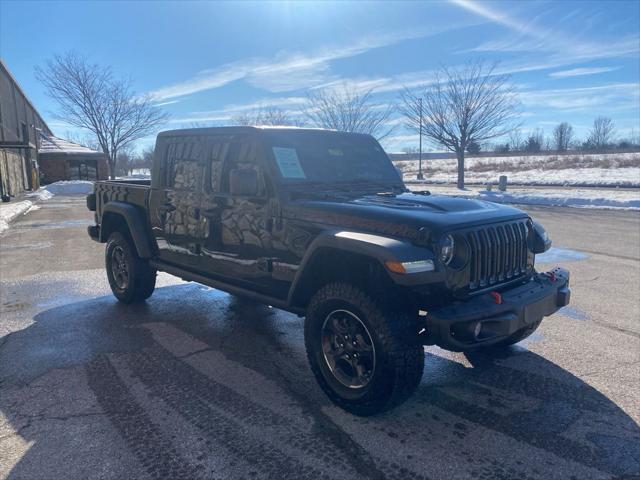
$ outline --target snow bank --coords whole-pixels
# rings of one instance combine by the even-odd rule
[[[589,256],[582,252],[563,248],[551,247],[547,252],[536,255],[536,263],[562,263],[585,260]]]
[[[48,200],[54,196],[55,195],[44,188],[40,188],[40,189],[34,192],[27,194],[26,196],[35,200]]]
[[[78,180],[74,180],[72,181],[60,181],[45,186],[36,191],[25,195],[36,200],[48,200],[57,195],[90,194],[93,190],[93,182]]]
[[[432,185],[409,185],[409,189],[420,190],[428,189],[433,194],[449,195],[484,200],[499,203],[530,205],[564,206],[571,207],[616,209],[633,210],[640,210],[640,191],[634,190],[603,189],[597,188],[590,189],[564,188],[538,188],[512,187],[507,192],[493,191],[470,187],[461,191],[454,186]]]
[[[9,228],[9,223],[19,216],[26,213],[32,206],[34,204],[30,201],[26,200],[25,201],[4,203],[0,203],[0,234]]]
[[[465,161],[465,176],[468,183],[484,184],[488,182],[497,183],[500,175],[507,175],[510,182],[525,185],[563,185],[586,186],[618,186],[635,187],[640,186],[640,152],[632,153],[594,154],[531,155],[496,157],[468,157]],[[457,168],[456,159],[427,159],[422,162],[425,178],[432,183],[450,183],[455,182]],[[395,164],[403,170],[404,178],[408,181],[415,180],[418,167],[418,160],[396,160]]]
[[[54,195],[81,194],[90,194],[93,190],[93,181],[73,180],[71,181],[61,181],[53,183],[43,187],[43,189]]]
[[[623,198],[614,191],[609,194],[605,192],[595,193],[582,190],[570,190],[566,192],[558,191],[545,192],[543,191],[522,191],[513,193],[489,191],[484,190],[477,193],[477,198],[498,203],[512,203],[534,205],[543,205],[598,208],[612,208],[617,209],[640,210],[640,198]],[[587,193],[587,195],[582,195],[582,193]]]
[[[489,182],[497,184],[500,176],[505,174],[508,178],[508,182],[523,185],[555,185],[560,186],[564,185],[577,186],[607,186],[636,187],[640,185],[640,168],[632,167],[614,169],[598,168],[571,168],[555,170],[538,169],[519,171],[510,171],[490,170],[481,172],[465,171],[465,179],[467,183],[485,184]],[[425,176],[428,182],[439,183],[452,183],[456,181],[457,173],[453,172],[436,172],[430,173],[427,169]],[[405,173],[405,180],[411,181],[415,179],[415,174]]]

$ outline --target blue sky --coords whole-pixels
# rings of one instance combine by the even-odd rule
[[[132,77],[137,93],[149,93],[172,117],[164,129],[201,124],[226,124],[233,115],[262,106],[277,106],[297,115],[303,106],[307,89],[329,88],[345,84],[365,90],[374,86],[378,102],[394,102],[401,88],[426,84],[441,64],[455,66],[477,58],[500,62],[499,70],[511,74],[522,103],[523,131],[542,127],[548,135],[559,121],[571,122],[579,136],[585,136],[594,117],[605,114],[615,120],[619,138],[640,133],[640,1],[560,1],[480,2],[469,0],[442,2],[274,2],[63,2],[17,2],[0,0],[0,55],[58,136],[72,130],[54,116],[55,106],[34,77],[34,68],[55,54],[73,50],[89,56],[94,62],[111,66],[116,74]],[[416,137],[399,126],[384,144],[389,152],[417,144]]]

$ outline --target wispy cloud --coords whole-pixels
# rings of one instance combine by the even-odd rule
[[[548,69],[598,59],[637,56],[640,52],[640,35],[634,34],[598,40],[592,40],[597,37],[602,38],[601,32],[592,31],[597,25],[598,14],[584,13],[573,11],[560,18],[550,18],[554,12],[548,11],[528,21],[524,21],[513,15],[492,9],[489,5],[481,4],[471,0],[450,0],[450,2],[486,19],[507,27],[512,32],[501,39],[491,40],[482,43],[470,50],[475,52],[534,53],[547,55],[544,61],[537,60],[534,64],[534,68],[527,69],[523,61],[522,71],[538,69],[546,64]],[[575,27],[567,30],[567,24]]]
[[[338,77],[331,72],[331,62],[360,55],[372,50],[397,44],[405,41],[419,39],[471,24],[467,22],[456,25],[436,26],[373,35],[362,37],[347,45],[336,45],[324,47],[311,52],[299,53],[280,52],[272,58],[252,58],[226,64],[200,72],[193,78],[149,92],[152,98],[161,101],[221,87],[235,81],[244,80],[256,87],[273,92],[283,92],[312,87],[324,83],[335,81]]]
[[[616,83],[589,87],[528,91],[522,91],[520,97],[524,105],[541,109],[545,108],[568,111],[592,110],[596,108],[603,108],[608,112],[626,110],[639,110],[640,88],[637,83]]]
[[[488,6],[469,0],[450,0],[451,3],[459,6],[466,10],[476,14],[491,21],[501,24],[511,29],[534,35],[536,32],[530,29],[526,23],[520,21],[516,18],[510,16],[503,12],[500,12],[492,9]]]
[[[559,78],[563,78],[570,77],[591,75],[608,72],[614,71],[619,69],[621,67],[595,67],[591,68],[576,68],[572,69],[553,72],[549,74],[550,77]]]
[[[177,103],[181,100],[170,100],[172,101],[168,101],[159,103],[155,103],[153,106],[157,107],[164,106]]]
[[[274,97],[266,98],[242,104],[231,104],[215,110],[199,111],[190,112],[187,116],[179,117],[172,117],[168,122],[174,124],[182,124],[216,122],[227,123],[235,116],[248,112],[256,111],[273,107],[281,109],[293,116],[299,115],[301,111],[307,103],[307,97],[292,96],[290,97]]]

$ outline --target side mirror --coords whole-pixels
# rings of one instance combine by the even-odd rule
[[[234,169],[230,171],[229,182],[229,192],[233,195],[255,197],[259,195],[259,188],[258,175],[255,169],[250,168],[248,169]]]

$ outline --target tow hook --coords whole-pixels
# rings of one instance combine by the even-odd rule
[[[489,293],[494,300],[494,303],[499,305],[502,304],[502,297],[500,293],[496,291],[493,291]]]

